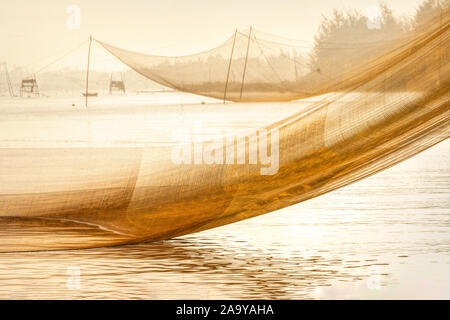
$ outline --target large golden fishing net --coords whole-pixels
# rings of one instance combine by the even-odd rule
[[[256,104],[265,120],[264,124],[246,112],[253,104],[213,104],[173,107],[173,119],[161,121],[161,131],[148,126],[145,119],[157,121],[163,112],[151,112],[152,108],[113,109],[90,107],[82,117],[79,113],[58,111],[29,114],[22,120],[14,111],[1,119],[4,129],[1,133],[0,166],[0,251],[45,249],[82,248],[170,238],[219,226],[260,215],[318,196],[366,177],[406,159],[449,137],[449,102],[450,75],[449,52],[449,13],[445,10],[418,33],[356,69],[335,76],[332,83],[319,80],[314,87],[295,86],[295,71],[287,64],[270,70],[263,62],[258,45],[259,37],[252,38],[245,81],[241,83],[248,38],[245,34],[238,34],[225,98],[231,100],[248,100],[286,100],[316,93],[325,93],[312,99],[291,103]],[[103,45],[136,70],[159,82],[177,89],[222,98],[227,72],[226,59],[231,53],[177,58],[156,58]],[[244,161],[239,162],[235,153],[230,157],[228,150],[237,151],[235,131],[204,138],[200,144],[203,150],[218,142],[223,143],[222,156],[196,159],[194,153],[188,155],[190,162],[173,162],[174,148],[184,146],[193,150],[196,145],[189,137],[170,134],[188,119],[201,119],[204,126],[215,127],[219,123],[226,128],[225,114],[239,120],[244,128],[238,134],[247,134],[246,144],[263,137],[259,132],[267,132],[266,145],[260,143],[259,147],[280,155],[267,164],[259,153],[255,163],[249,160],[254,157],[246,148]],[[266,113],[269,108],[291,108],[291,115],[275,120],[275,113]],[[34,130],[23,131],[20,139],[11,137],[10,131],[19,124],[27,124]],[[215,67],[206,78],[201,60],[208,58]],[[156,132],[161,133],[157,141],[148,137]],[[277,76],[282,75],[284,80],[272,86]],[[276,169],[264,174],[261,170],[270,166]],[[45,118],[52,116],[59,121],[46,122]],[[227,49],[233,44],[230,38]]]

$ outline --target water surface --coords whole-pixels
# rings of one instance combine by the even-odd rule
[[[450,169],[450,143],[446,141],[409,160],[360,182],[322,196],[285,209],[235,224],[167,241],[118,247],[81,250],[11,253],[0,253],[0,299],[87,299],[127,298],[148,299],[288,299],[311,298],[315,299],[368,298],[425,298],[450,299],[450,293]],[[79,282],[73,280],[78,271],[80,275]]]
[[[450,299],[450,141],[445,141],[400,164],[357,183],[308,201],[265,215],[223,227],[167,241],[115,247],[78,250],[0,253],[0,299],[112,299],[116,298],[159,299],[300,299],[383,298],[388,299],[411,298],[427,298]],[[152,99],[154,104],[173,103],[175,98],[186,103],[198,103],[204,98],[180,96],[172,94],[125,98],[116,105],[117,117],[122,117],[120,105],[126,103],[136,108]],[[25,122],[35,101],[31,99],[21,101],[22,107],[18,108],[8,100],[2,102],[2,109],[16,112],[17,121]],[[3,243],[27,238],[13,222],[0,231],[0,238]],[[87,226],[71,225],[67,220],[67,227],[79,236],[81,227],[87,241],[96,241],[98,229]],[[47,108],[59,109],[64,102],[71,109],[71,100],[48,99]],[[43,248],[49,233],[34,235],[37,248]],[[41,124],[49,129],[49,147],[60,144],[47,124]],[[151,125],[164,124],[163,112],[157,116],[142,121],[152,120]],[[10,143],[26,145],[33,135],[23,131],[24,138]],[[277,110],[277,118],[292,112],[288,104]],[[2,135],[18,136],[13,126]],[[77,99],[74,112],[79,112],[81,98]],[[201,117],[208,117],[208,103]],[[116,100],[112,98],[104,103],[111,105]],[[59,236],[58,225],[54,230],[55,237]],[[255,112],[254,108],[249,107],[248,113]],[[104,131],[97,128],[96,135]],[[182,104],[172,108],[183,108]]]

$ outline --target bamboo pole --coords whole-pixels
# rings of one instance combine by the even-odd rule
[[[250,45],[250,41],[251,37],[252,27],[250,27],[248,39],[248,43],[246,55],[244,67],[242,79],[240,94],[240,100],[242,100],[242,96],[244,84],[245,77],[247,64],[248,58],[249,49]]]
[[[299,81],[298,80],[298,73],[297,68],[296,57],[296,53],[294,49],[292,49],[293,59],[295,74],[295,82]]]
[[[85,106],[87,109],[88,105],[88,96],[89,90],[88,92],[89,82],[89,74],[90,60],[90,56],[92,40],[92,36],[90,36],[89,39],[89,45],[88,54],[87,65],[86,82],[85,102]]]
[[[231,67],[232,59],[234,51],[235,44],[237,32],[237,28],[235,31],[232,47],[232,48],[230,56],[228,68],[226,82],[225,86],[224,93],[223,103],[225,104],[226,100],[226,96],[228,84],[230,72],[231,71]]]
[[[11,81],[8,70],[6,61],[4,64],[4,68],[6,76],[7,83],[9,92],[11,97],[14,97],[14,93]]]

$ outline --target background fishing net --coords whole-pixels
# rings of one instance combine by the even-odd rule
[[[306,74],[308,70],[307,62],[302,52],[303,48],[294,44],[285,44],[263,39],[263,34],[252,29],[243,32],[237,31],[221,45],[211,50],[204,52],[187,56],[171,57],[156,56],[138,53],[122,49],[100,42],[106,49],[136,71],[156,82],[168,87],[178,90],[216,98],[234,101],[254,101],[291,100],[296,97],[304,95],[296,84],[300,77]]]
[[[358,76],[371,61],[395,49],[406,45],[427,29],[421,28],[443,9],[444,5],[423,10],[417,16],[414,23],[422,26],[412,26],[397,20],[386,5],[381,5],[378,19],[373,21],[355,11],[343,12],[335,11],[332,17],[324,18],[313,43],[276,36],[252,28],[242,31],[237,31],[221,45],[211,50],[191,55],[170,57],[150,55],[127,50],[99,41],[102,46],[123,62],[144,76],[160,84],[177,90],[225,100],[246,102],[251,101],[287,101],[344,89],[351,86],[351,77]]]

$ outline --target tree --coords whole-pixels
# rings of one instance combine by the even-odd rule
[[[324,17],[319,28],[318,33],[315,37],[313,51],[310,57],[310,64],[311,70],[328,76],[333,77],[340,73],[350,69],[355,65],[359,65],[370,59],[380,55],[396,46],[407,31],[406,24],[394,16],[390,8],[384,4],[380,4],[377,9],[379,16],[374,19],[379,19],[378,27],[372,27],[368,17],[354,10],[343,12],[335,9],[331,18]]]

